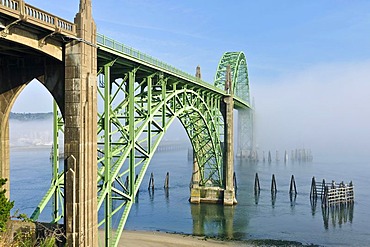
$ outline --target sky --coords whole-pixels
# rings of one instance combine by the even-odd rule
[[[257,143],[261,150],[274,149],[310,148],[317,152],[342,153],[348,155],[362,155],[370,153],[370,48],[370,1],[352,0],[301,1],[291,0],[282,1],[220,0],[155,1],[145,0],[109,0],[99,1],[93,0],[93,14],[98,28],[98,32],[139,50],[194,75],[197,64],[201,66],[202,78],[212,84],[220,57],[227,51],[243,51],[247,58],[251,93],[255,100]],[[52,107],[50,96],[37,82],[32,82],[21,95],[12,110],[16,112],[42,112],[51,111]],[[72,21],[78,9],[78,2],[69,0],[60,1],[28,0],[27,3],[66,19]],[[31,101],[38,94],[38,102]]]

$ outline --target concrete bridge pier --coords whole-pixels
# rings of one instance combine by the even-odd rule
[[[221,203],[225,205],[233,205],[237,203],[233,181],[234,169],[234,146],[233,142],[234,136],[234,130],[233,126],[234,120],[234,112],[233,114],[234,105],[233,94],[231,85],[232,83],[230,66],[228,66],[225,84],[225,89],[230,95],[225,96],[221,105],[222,112],[224,119],[224,149],[223,172],[223,188],[217,187],[208,187],[199,185],[200,180],[199,167],[196,159],[196,155],[194,153],[193,170],[191,188],[190,202],[196,204],[204,202],[205,203]],[[196,77],[201,78],[200,66],[198,66],[196,70]]]
[[[234,117],[233,112],[234,106],[233,95],[224,97],[224,111],[223,111],[225,123],[224,132],[224,136],[225,140],[224,141],[225,145],[224,156],[224,164],[223,171],[225,187],[224,191],[223,204],[226,205],[232,205],[237,203],[235,195],[235,191],[233,182],[234,166],[234,147],[233,138],[234,140],[233,117]]]
[[[92,11],[91,0],[80,0],[79,12],[75,18],[76,30],[78,39],[67,44],[65,48],[65,140],[64,148],[65,152],[65,224],[67,243],[68,246],[98,246],[97,191],[97,167],[96,163],[97,157],[97,84],[96,80],[97,68],[96,28],[95,23],[92,17]]]

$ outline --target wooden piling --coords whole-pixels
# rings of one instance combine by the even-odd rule
[[[316,199],[317,197],[317,191],[315,178],[313,175],[311,185],[310,195],[310,199]]]
[[[288,155],[287,151],[285,151],[284,158],[284,163],[286,164],[288,160]]]
[[[129,178],[130,177],[126,176],[126,179],[124,184],[127,190],[129,182]]]
[[[269,150],[268,157],[268,163],[270,164],[272,160],[271,157],[271,152]]]
[[[323,179],[320,190],[319,193],[320,191],[320,196],[322,200],[324,193],[324,191],[326,186],[325,179]]]
[[[153,191],[154,189],[154,176],[152,171],[149,181],[148,190],[152,189]]]
[[[276,181],[274,173],[272,176],[271,191],[272,194],[276,194],[277,190]]]
[[[292,194],[290,195],[295,194],[296,196],[297,192],[295,179],[293,174],[291,177],[290,186],[290,188],[289,193]]]
[[[168,171],[165,178],[164,187],[166,189],[170,188],[169,187],[169,173]]]
[[[236,174],[234,171],[233,176],[233,185],[236,192],[237,189],[237,185]]]
[[[260,192],[260,184],[259,180],[258,173],[256,173],[255,178],[254,187],[254,191],[255,195],[259,194]]]

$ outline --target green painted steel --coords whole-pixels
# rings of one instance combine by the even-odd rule
[[[99,142],[99,177],[98,184],[99,188],[98,205],[99,211],[104,210],[104,217],[99,219],[99,225],[106,227],[105,246],[117,246],[122,231],[127,219],[130,209],[135,202],[135,198],[146,171],[155,151],[169,126],[178,118],[187,132],[196,154],[201,173],[201,185],[217,186],[222,187],[222,153],[221,144],[219,140],[220,132],[219,126],[214,124],[221,121],[214,118],[221,116],[213,112],[220,112],[221,96],[216,94],[209,94],[188,86],[187,82],[154,70],[150,72],[147,68],[126,66],[126,59],[117,58],[112,62],[102,60],[104,68],[99,76],[99,94],[104,105],[104,112],[100,113],[98,132]],[[110,231],[112,218],[120,219],[118,226],[114,232]]]
[[[54,100],[53,107],[53,145],[51,154],[52,172],[52,178],[51,185],[49,189],[37,207],[32,214],[30,218],[32,220],[37,220],[40,214],[45,208],[47,204],[51,201],[52,205],[52,218],[51,222],[55,223],[62,219],[64,212],[64,169],[60,166],[59,159],[60,150],[59,147],[59,136],[64,133],[64,122],[61,116],[58,111],[58,106]]]
[[[250,103],[250,94],[248,72],[246,58],[243,52],[225,52],[219,62],[215,77],[214,84],[217,87],[221,89],[225,89],[226,75],[226,71],[228,64],[231,68],[232,85],[228,86],[232,89],[234,95],[239,98],[246,102]]]
[[[104,238],[99,241],[102,246],[117,246],[126,221],[150,162],[166,131],[175,119],[179,119],[187,133],[194,150],[200,173],[200,186],[213,186],[224,188],[223,173],[223,152],[222,145],[224,130],[224,120],[221,113],[221,107],[224,96],[229,94],[223,90],[142,53],[98,34],[98,134],[98,209],[99,227],[104,227],[105,231]],[[57,156],[58,150],[54,147],[53,178],[52,185],[32,217],[35,221],[49,200],[53,201],[53,222],[56,222],[63,217],[63,207],[55,201],[63,201],[63,169],[60,170]],[[60,126],[61,118],[55,113],[55,138],[62,129]],[[245,72],[237,72],[240,68],[244,69],[243,60],[238,59],[239,66],[233,65],[235,73],[241,77]],[[240,107],[248,108],[250,103],[240,100]],[[113,219],[118,222],[113,232]],[[241,80],[236,80],[233,84],[242,84]]]
[[[250,92],[248,72],[246,58],[243,52],[225,52],[221,58],[219,62],[215,77],[214,85],[221,89],[230,88],[234,94],[234,98],[239,98],[245,102],[250,103]],[[253,109],[250,107],[243,107],[238,109],[237,138],[237,144],[238,142],[237,152],[236,152],[238,156],[248,156],[253,148],[254,146],[253,139],[254,141],[253,116]],[[230,66],[231,72],[232,85],[225,85],[226,79],[226,74],[227,66]]]

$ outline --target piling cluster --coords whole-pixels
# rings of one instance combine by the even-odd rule
[[[315,177],[313,176],[311,186],[310,197],[311,201],[313,200],[317,200],[318,196],[321,198],[322,205],[323,207],[340,206],[345,206],[354,202],[354,187],[352,181],[348,184],[345,184],[343,181],[337,185],[334,180],[330,183],[326,183],[324,178],[321,183],[315,181]]]
[[[320,198],[321,202],[322,213],[324,222],[324,227],[328,230],[330,214],[331,216],[331,221],[335,226],[336,222],[340,225],[348,221],[352,222],[353,218],[354,198],[354,187],[352,181],[348,184],[346,184],[343,182],[336,184],[334,180],[330,183],[326,183],[324,178],[321,182],[316,182],[315,177],[312,178],[310,196],[311,206],[314,213],[317,203],[317,199]]]
[[[293,174],[291,177],[290,183],[290,187],[289,192],[291,202],[293,202],[296,198],[298,191],[297,193],[297,189],[295,179]],[[256,173],[255,176],[254,183],[254,187],[255,203],[258,204],[260,193],[261,189],[260,184],[258,173]],[[276,195],[278,190],[276,181],[275,174],[272,174],[271,185],[271,193],[272,205],[274,205],[276,200]]]
[[[149,179],[148,188],[149,192],[151,190],[153,191],[155,187],[154,184],[154,175],[152,171]],[[169,189],[169,182],[170,176],[169,172],[167,172],[165,177],[164,184],[163,188],[165,189]]]
[[[282,156],[280,154],[278,150],[277,149],[274,156],[271,151],[262,151],[262,162],[265,163],[265,162],[272,163],[273,161],[278,162],[282,161],[286,164],[289,160],[292,162],[312,162],[313,160],[313,155],[310,149],[306,149],[302,148],[304,149],[299,149],[291,150],[290,154],[290,156],[288,151],[286,149]],[[257,150],[251,150],[248,154],[247,156],[243,156],[243,157],[252,162],[259,162],[259,154]]]

